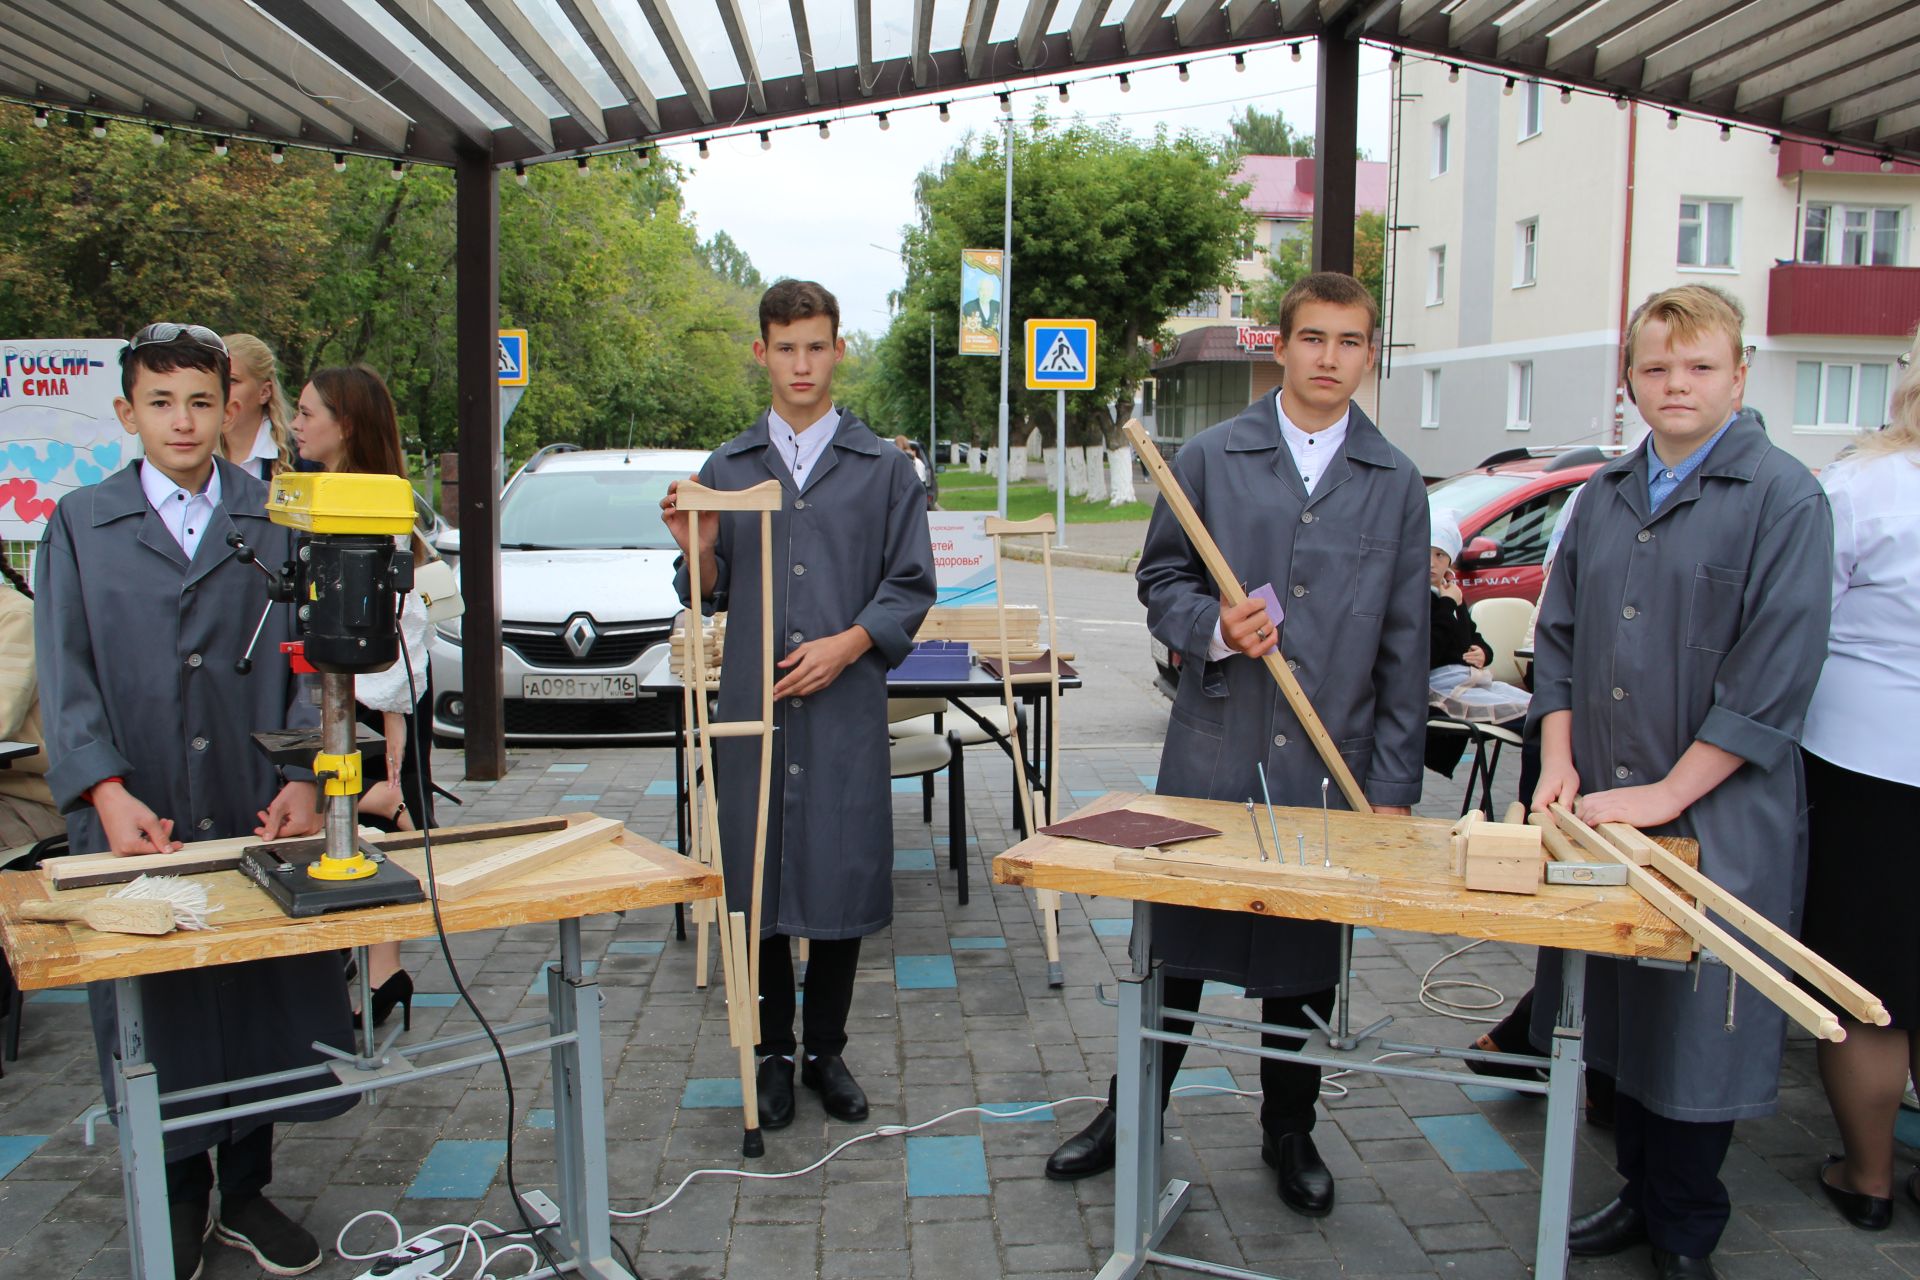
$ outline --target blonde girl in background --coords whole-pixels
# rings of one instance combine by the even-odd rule
[[[269,484],[276,475],[297,468],[290,435],[292,409],[281,384],[275,354],[260,338],[246,333],[233,333],[224,337],[230,357],[231,385],[220,445],[228,461]]]

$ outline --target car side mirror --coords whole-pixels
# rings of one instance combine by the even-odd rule
[[[1502,554],[1502,548],[1494,539],[1484,536],[1476,536],[1467,543],[1459,558],[1459,564],[1464,569],[1493,566],[1499,564]]]
[[[444,556],[457,556],[460,550],[461,537],[459,529],[449,528],[441,533],[434,541],[435,548]]]

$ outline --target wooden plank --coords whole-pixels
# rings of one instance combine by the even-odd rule
[[[243,850],[255,846],[278,847],[304,844],[312,837],[299,837],[266,843],[253,836],[188,843],[181,850],[169,853],[120,856],[109,853],[72,855],[47,860],[43,869],[55,890],[68,890],[128,882],[143,875],[193,875],[236,868]]]
[[[1565,804],[1555,803],[1550,806],[1550,812],[1557,821],[1562,833],[1575,843],[1602,860],[1613,860],[1614,855],[1622,852],[1598,832],[1581,820]],[[1629,861],[1644,866],[1650,860],[1643,850],[1625,854]]]
[[[1572,832],[1572,837],[1604,860],[1620,863],[1628,868],[1629,886],[1641,894],[1655,908],[1685,930],[1702,947],[1710,949],[1734,974],[1739,976],[1815,1037],[1838,1042],[1847,1037],[1837,1017],[1731,934],[1688,903],[1673,887],[1571,815],[1562,804],[1549,806],[1565,832],[1568,822],[1579,823],[1593,843]],[[1694,875],[1699,875],[1675,858],[1671,863]],[[1652,862],[1652,850],[1643,848],[1640,852]],[[1719,890],[1711,881],[1699,877],[1710,889]]]
[[[710,722],[700,733],[702,737],[714,739],[745,737],[758,737],[767,732],[767,722],[763,720],[741,720],[737,721]]]
[[[1182,526],[1228,606],[1237,606],[1245,600],[1247,594],[1190,502],[1180,484],[1137,419],[1130,419],[1122,429],[1147,467],[1148,474]],[[1354,812],[1371,813],[1372,807],[1277,647],[1261,659],[1315,746],[1329,773]]]
[[[571,822],[591,819],[591,814],[576,814],[431,829],[432,844],[437,848],[457,844],[496,839],[536,835],[565,829]],[[420,848],[427,842],[419,831],[382,834],[372,837],[371,842],[384,851],[396,851]]]
[[[624,828],[615,819],[595,818],[551,834],[504,849],[478,862],[435,876],[435,896],[442,901],[457,901],[474,895],[503,882],[520,878],[564,860],[583,850],[604,842]]]
[[[1542,886],[1537,896],[1473,893],[1452,873],[1449,825],[1445,820],[1362,814],[1337,809],[1327,816],[1335,862],[1371,880],[1351,881],[1302,878],[1291,884],[1241,883],[1230,871],[1211,881],[1116,868],[1114,859],[1125,851],[1082,841],[1042,835],[1026,839],[994,860],[994,875],[999,883],[1138,901],[1161,902],[1285,918],[1316,920],[1581,950],[1597,954],[1685,960],[1693,953],[1691,938],[1627,886]],[[1258,852],[1243,804],[1116,792],[1088,802],[1081,815],[1122,808],[1209,825],[1223,834],[1182,845],[1182,851],[1226,851],[1257,860]],[[1275,807],[1283,846],[1296,846],[1295,832],[1308,836],[1310,859],[1317,856],[1323,812],[1317,807]]]
[[[1020,522],[990,514],[983,523],[984,532],[989,536],[1022,536],[1052,534],[1056,531],[1055,516],[1048,512]]]
[[[1361,875],[1341,866],[1328,867],[1311,863],[1304,865],[1282,861],[1259,862],[1240,857],[1149,850],[1140,852],[1121,850],[1113,860],[1117,870],[1164,874],[1196,878],[1287,885],[1304,878],[1375,882],[1373,877]]]
[[[1600,829],[1607,837],[1639,845],[1648,854],[1651,868],[1670,879],[1680,890],[1692,895],[1700,905],[1715,912],[1761,948],[1787,964],[1797,974],[1820,990],[1858,1021],[1879,1026],[1890,1025],[1890,1015],[1881,1000],[1799,940],[1714,881],[1628,824],[1604,823]]]
[[[781,510],[783,497],[781,485],[773,479],[743,490],[714,490],[691,480],[681,480],[675,490],[676,506],[683,511],[730,512],[767,512]]]

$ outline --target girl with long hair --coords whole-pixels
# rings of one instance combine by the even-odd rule
[[[237,333],[224,337],[230,360],[231,378],[227,413],[222,429],[221,449],[230,462],[269,484],[277,474],[296,468],[290,434],[292,411],[280,381],[277,361],[271,349],[253,334]]]

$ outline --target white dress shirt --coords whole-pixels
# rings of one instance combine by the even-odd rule
[[[1351,408],[1335,422],[1316,432],[1308,433],[1292,423],[1281,406],[1280,391],[1273,394],[1282,437],[1301,477],[1306,492],[1310,497],[1333,457],[1344,443],[1351,419]],[[1217,620],[1208,652],[1209,661],[1220,661],[1236,651],[1225,643]]]
[[[245,458],[229,459],[237,466],[256,478],[266,482],[270,479],[270,469],[280,456],[278,447],[274,441],[271,420],[263,412],[251,450]]]
[[[773,410],[769,410],[769,425],[772,442],[791,473],[798,489],[804,492],[813,477],[819,459],[831,441],[842,416],[836,407],[830,407],[825,415],[805,429],[797,431]]]
[[[1920,787],[1920,460],[1911,452],[1848,457],[1823,469],[1819,478],[1829,497],[1835,526],[1829,650],[1806,717],[1801,741],[1808,751],[1835,765],[1860,774]]]
[[[205,487],[200,493],[191,493],[175,483],[158,468],[143,460],[140,464],[141,485],[145,496],[189,561],[193,559],[208,523],[221,499],[220,477],[217,465],[212,469]]]

